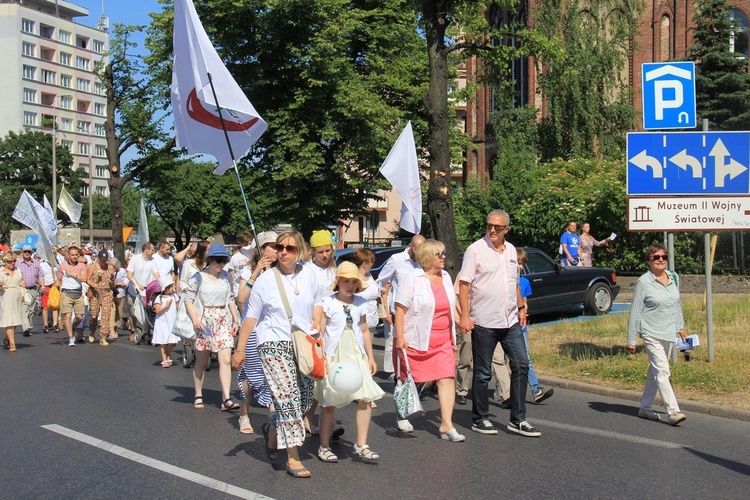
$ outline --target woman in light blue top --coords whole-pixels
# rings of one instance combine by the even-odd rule
[[[663,245],[657,244],[650,247],[645,254],[649,271],[640,277],[635,286],[628,325],[627,351],[631,353],[636,351],[636,336],[641,335],[650,364],[638,414],[639,417],[655,421],[661,420],[661,416],[653,411],[652,404],[658,389],[665,407],[669,425],[676,425],[685,420],[685,415],[681,413],[669,380],[670,376],[669,360],[678,334],[685,341],[686,333],[680,299],[678,278],[676,273],[667,270],[668,253]]]

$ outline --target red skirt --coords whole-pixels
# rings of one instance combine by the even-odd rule
[[[452,337],[450,329],[445,329],[437,331],[432,330],[430,334],[430,343],[427,351],[419,351],[410,347],[406,348],[409,363],[414,381],[418,383],[439,380],[445,378],[455,378],[456,367],[456,360]],[[397,367],[397,356],[401,358],[401,368],[400,379],[404,380],[406,376],[406,369],[402,350],[394,349],[394,367]]]

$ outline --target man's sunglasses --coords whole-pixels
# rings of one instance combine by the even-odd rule
[[[274,247],[277,252],[281,252],[285,250],[286,250],[287,253],[291,254],[295,254],[299,251],[297,246],[290,245],[286,245],[278,244],[278,243],[274,245]]]
[[[486,228],[487,231],[493,230],[493,228],[495,232],[500,232],[510,227],[506,225],[502,225],[487,223]]]

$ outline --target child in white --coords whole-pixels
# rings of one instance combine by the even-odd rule
[[[162,361],[161,364],[165,369],[173,365],[173,361],[170,356],[173,348],[180,338],[173,334],[172,331],[176,321],[177,311],[177,297],[174,293],[174,282],[171,276],[164,276],[159,279],[159,286],[162,292],[153,299],[154,309],[156,314],[153,333],[152,345],[160,345]]]
[[[358,404],[356,416],[357,434],[354,450],[357,455],[366,462],[376,463],[380,457],[367,446],[367,439],[373,401],[382,398],[384,392],[374,381],[372,377],[378,370],[373,355],[371,338],[366,322],[367,301],[354,295],[368,286],[361,280],[357,266],[350,262],[344,262],[338,267],[334,283],[328,288],[337,292],[332,296],[326,297],[317,302],[314,309],[314,321],[324,333],[323,338],[323,347],[328,369],[338,362],[351,362],[360,368],[363,378],[363,385],[354,394],[342,394],[334,390],[326,377],[315,385],[315,397],[322,408],[320,419],[320,446],[318,452],[319,460],[330,463],[337,462],[338,458],[330,448],[331,429],[334,422],[334,412],[337,407],[342,407],[356,400]]]

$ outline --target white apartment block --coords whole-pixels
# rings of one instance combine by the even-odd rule
[[[95,64],[103,59],[110,43],[106,29],[100,21],[101,30],[79,24],[73,19],[88,16],[88,9],[63,0],[0,0],[0,66],[5,74],[0,79],[0,134],[4,137],[9,131],[40,130],[51,132],[52,122],[56,124],[58,144],[68,148],[73,155],[75,166],[92,175],[94,193],[109,195],[107,180],[109,176],[104,125],[106,114],[106,99],[104,87],[94,72]],[[85,185],[85,196],[90,186]]]

